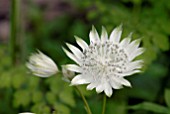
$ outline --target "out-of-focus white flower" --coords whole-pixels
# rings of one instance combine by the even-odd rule
[[[55,64],[53,60],[41,52],[39,50],[38,53],[32,54],[29,59],[29,62],[26,63],[26,65],[31,71],[34,75],[41,77],[49,77],[49,76],[53,75],[58,72],[58,68],[56,64]]]
[[[63,80],[67,82],[70,82],[70,78],[71,79],[75,76],[75,72],[68,70],[66,65],[62,65],[62,68]]]
[[[23,112],[21,113],[18,114],[34,114],[36,113],[26,112]]]
[[[88,84],[87,89],[91,91],[94,87],[98,93],[104,91],[106,95],[110,97],[112,94],[112,88],[116,89],[120,89],[124,86],[122,85],[131,87],[131,85],[129,81],[124,78],[125,77],[140,72],[140,70],[139,70],[142,66],[143,61],[141,60],[137,60],[133,61],[136,57],[140,55],[144,52],[144,48],[139,48],[140,41],[139,39],[132,41],[131,40],[131,34],[127,37],[120,41],[122,32],[122,28],[121,24],[120,26],[114,29],[109,37],[104,27],[102,27],[102,33],[100,38],[95,28],[93,26],[92,29],[89,34],[90,40],[90,45],[89,45],[84,41],[76,36],[75,36],[77,44],[82,48],[82,51],[76,47],[70,44],[66,44],[71,51],[71,52],[67,51],[64,47],[63,49],[69,58],[70,58],[77,63],[77,65],[73,64],[71,64],[67,65],[67,69],[79,73],[71,80],[71,85]]]

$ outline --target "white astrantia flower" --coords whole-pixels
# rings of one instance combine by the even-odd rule
[[[125,77],[141,71],[139,70],[142,66],[143,61],[141,60],[137,60],[133,61],[134,59],[135,58],[144,52],[144,48],[139,47],[140,40],[139,39],[137,40],[131,41],[131,34],[127,37],[120,41],[122,32],[122,28],[121,24],[120,26],[114,29],[111,33],[110,37],[109,38],[105,28],[103,26],[102,29],[101,37],[100,38],[95,28],[93,26],[92,29],[89,34],[90,40],[90,45],[89,45],[84,41],[76,36],[75,36],[77,44],[82,48],[82,51],[76,47],[70,44],[66,44],[71,51],[71,52],[67,51],[64,47],[63,49],[67,55],[67,56],[73,60],[77,63],[77,65],[73,64],[70,64],[66,65],[67,69],[78,73],[71,81],[71,85],[88,84],[87,89],[91,91],[94,87],[98,93],[104,91],[107,96],[109,97],[113,94],[112,88],[115,89],[119,89],[123,87],[124,86],[122,85],[131,87],[131,85],[129,81],[124,78]]]
[[[26,112],[23,112],[21,113],[18,114],[34,114],[36,113]]]
[[[49,76],[53,75],[58,72],[58,68],[56,64],[55,64],[53,60],[41,52],[39,50],[38,53],[32,54],[29,59],[29,62],[26,63],[26,65],[31,71],[34,75],[41,77],[49,77]]]

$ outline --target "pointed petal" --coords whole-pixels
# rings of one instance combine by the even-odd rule
[[[77,63],[78,64],[80,64],[80,62],[77,57],[74,56],[76,55],[74,55],[68,51],[64,48],[63,49],[67,56]]]
[[[90,39],[91,44],[92,43],[96,43],[100,41],[99,36],[94,26],[92,26],[92,30],[91,30],[89,35]]]
[[[142,61],[144,60],[138,60],[131,62],[128,64],[127,63],[127,67],[125,71],[128,71],[141,68],[142,67],[144,62]]]
[[[103,84],[101,84],[96,87],[96,91],[97,93],[101,93],[104,89],[104,88]]]
[[[123,78],[119,79],[122,81],[119,82],[126,86],[131,87],[131,83],[127,80]]]
[[[142,39],[140,38],[135,40],[134,39],[134,44],[136,48],[138,48],[140,44]]]
[[[105,94],[109,97],[111,97],[112,93],[113,93],[112,88],[108,82],[107,81],[104,85],[105,90],[104,88],[104,90]]]
[[[80,38],[76,36],[75,37],[76,41],[78,45],[82,48],[83,51],[87,49],[88,47],[87,43],[83,40]]]
[[[89,84],[86,89],[88,90],[92,90],[94,88],[98,85],[97,82],[93,82]]]
[[[142,54],[145,50],[145,48],[137,48],[134,52],[133,51],[129,57],[130,62],[131,61],[138,56]]]
[[[103,85],[106,83],[106,79],[103,77],[101,77],[98,82],[99,82],[97,86],[96,87],[96,92],[99,93],[100,93],[105,89]]]
[[[54,69],[58,69],[56,64],[55,63],[51,58],[44,54],[40,51],[38,49],[39,55],[42,55],[38,57],[37,58],[37,53],[34,58],[34,59],[38,59],[33,61],[36,61],[41,67],[41,65],[44,66],[46,66],[42,64],[48,64],[47,68],[49,66],[50,66],[54,68]],[[43,61],[43,62],[42,63],[42,61]]]
[[[132,35],[132,33],[129,34],[129,35],[120,42],[120,45],[122,48],[126,48],[130,43]]]
[[[81,73],[82,71],[82,69],[78,66],[74,64],[68,64],[64,66],[69,70],[74,72]]]
[[[48,77],[56,73],[57,72],[51,72],[50,69],[46,69],[46,70],[43,68],[38,68],[33,66],[32,65],[30,69],[33,74],[37,76],[44,77]],[[28,66],[27,65],[27,67],[28,67]]]
[[[110,41],[114,43],[119,43],[121,37],[122,31],[122,25],[121,25],[117,27],[112,31],[112,32],[110,36]]]
[[[120,81],[113,77],[110,77],[110,78],[109,82],[112,87],[112,88],[117,89],[123,88],[120,82],[118,82]]]
[[[102,26],[102,31],[101,38],[101,42],[104,43],[108,40],[108,35],[106,30],[105,27]]]
[[[39,73],[33,72],[34,75],[37,76],[44,78],[46,78],[50,76],[51,76],[51,75],[44,73],[42,73],[42,74],[38,72]]]
[[[122,40],[120,44],[121,47],[125,49],[129,44],[131,40],[131,38],[126,38]]]
[[[129,71],[121,73],[118,73],[116,74],[122,77],[128,76],[133,74],[141,72],[140,70],[131,70],[133,71]]]
[[[127,46],[126,51],[127,51],[129,55],[135,50],[137,49],[140,43],[141,39],[138,39],[133,41]]]
[[[77,58],[82,59],[80,58],[84,56],[82,52],[76,47],[68,43],[66,43],[66,44],[72,52],[73,54],[74,52],[74,54]]]
[[[80,75],[75,76],[71,81],[71,85],[77,85],[84,84],[88,84],[89,83],[83,76],[79,74]]]
[[[53,71],[52,73],[51,69],[50,69],[43,67],[37,67],[31,64],[27,64],[27,67],[34,73],[46,74],[50,74],[49,75],[54,73],[55,75],[56,71]]]

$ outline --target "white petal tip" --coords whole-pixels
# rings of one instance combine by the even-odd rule
[[[76,85],[71,83],[69,86],[74,86]]]
[[[92,87],[88,85],[86,88],[86,90],[93,90],[94,87]]]
[[[132,87],[131,84],[128,80],[124,79],[123,79],[122,83],[123,85],[128,87]]]
[[[93,24],[92,27],[92,31],[96,30],[95,26]]]
[[[93,88],[91,88],[87,87],[86,90],[93,90]]]
[[[132,85],[130,84],[126,85],[125,86],[132,88]]]
[[[80,41],[82,39],[77,36],[75,34],[74,36],[76,40],[76,41]]]
[[[67,51],[63,46],[62,48],[65,53],[67,52]]]
[[[112,95],[113,94],[106,94],[106,96],[110,98]]]
[[[96,87],[96,91],[99,95],[99,93],[103,92],[103,89],[97,89]]]
[[[121,23],[118,27],[118,28],[122,29],[123,27],[123,23]]]
[[[96,90],[97,94],[99,94],[103,91],[97,91]]]
[[[132,38],[133,32],[130,32],[130,35],[129,33],[128,38]]]
[[[71,45],[72,44],[67,43],[66,44],[70,49]]]
[[[102,26],[102,30],[106,30],[104,26]]]

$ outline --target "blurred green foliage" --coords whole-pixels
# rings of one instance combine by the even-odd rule
[[[169,48],[170,26],[169,20],[170,18],[170,1],[166,0],[118,0],[120,1],[112,0],[104,0],[106,1],[98,0],[87,0],[82,2],[81,0],[64,1],[71,6],[70,12],[62,12],[62,14],[49,21],[45,19],[42,8],[31,2],[28,4],[28,8],[25,15],[26,19],[24,31],[24,39],[22,43],[26,48],[24,49],[27,58],[18,55],[21,60],[26,60],[31,53],[38,49],[42,51],[49,56],[59,65],[73,62],[66,57],[66,56],[63,52],[61,46],[65,46],[65,42],[75,43],[74,35],[81,37],[89,43],[88,36],[89,31],[92,25],[95,25],[100,34],[101,30],[101,26],[104,25],[109,32],[116,26],[123,23],[123,38],[133,31],[133,39],[142,38],[142,44],[140,45],[146,47],[146,52],[138,58],[144,59],[145,63],[143,73],[133,76],[127,78],[132,82],[133,88],[126,88],[119,90],[114,90],[114,95],[107,100],[106,114],[159,114],[169,114],[170,110],[170,89],[169,62]],[[21,63],[16,66],[11,66],[11,61],[8,48],[5,44],[0,44],[0,102],[0,114],[13,114],[26,111],[34,112],[38,114],[51,114],[52,112],[55,114],[86,114],[83,103],[80,97],[74,89],[75,88],[69,86],[69,83],[63,81],[61,75],[54,76],[44,79],[31,75],[25,67],[25,63]],[[102,105],[102,94],[97,95],[95,91],[86,91],[85,86],[80,86],[81,91],[84,93],[89,103],[93,113],[97,114],[101,113]]]

